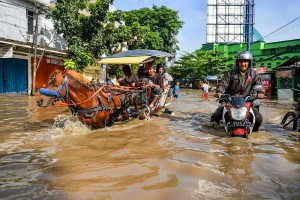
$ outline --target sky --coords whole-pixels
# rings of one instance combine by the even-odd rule
[[[202,44],[206,43],[206,22],[207,0],[114,0],[114,6],[122,11],[126,11],[138,9],[145,7],[152,8],[153,5],[161,6],[165,6],[179,12],[180,20],[184,22],[183,28],[179,32],[177,38],[179,42],[180,54],[187,52],[191,52],[201,48]],[[254,8],[255,18],[255,23],[254,28],[263,36],[269,36],[264,38],[266,43],[273,42],[296,39],[300,39],[300,11],[299,13],[300,4],[300,0],[254,0],[255,4]],[[299,19],[276,34],[269,34],[297,18],[298,16]]]

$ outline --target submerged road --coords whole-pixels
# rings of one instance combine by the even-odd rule
[[[249,139],[228,137],[223,130],[215,130],[209,127],[209,119],[211,114],[217,107],[217,103],[211,95],[207,102],[200,99],[199,90],[181,90],[181,98],[172,100],[168,108],[175,113],[171,114],[161,113],[159,117],[154,117],[150,120],[141,120],[135,119],[128,122],[119,122],[111,127],[92,131],[74,118],[68,109],[63,107],[57,107],[39,108],[36,104],[36,97],[14,94],[0,95],[0,199],[116,199],[147,200],[160,199],[164,200],[201,199],[299,199],[300,193],[300,134],[296,132],[290,132],[281,128],[280,122],[285,113],[292,108],[291,102],[270,100],[263,100],[261,110],[264,120],[260,131],[251,135]]]

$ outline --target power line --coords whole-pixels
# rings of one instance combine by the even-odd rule
[[[257,40],[260,40],[273,34],[279,31],[288,26],[296,21],[300,19],[300,16],[298,16],[298,17],[292,20],[286,24],[277,29],[263,37]]]
[[[298,23],[294,23],[292,27],[287,27],[284,29],[283,29],[277,33],[274,34],[273,37],[284,33],[290,30],[295,28],[300,25],[300,21],[296,22]]]

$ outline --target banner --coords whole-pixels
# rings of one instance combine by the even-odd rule
[[[259,68],[253,68],[254,71],[258,73],[263,73],[267,72],[267,67],[261,67]]]

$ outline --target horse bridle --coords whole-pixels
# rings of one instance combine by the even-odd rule
[[[51,77],[51,78],[48,83],[47,87],[45,88],[40,88],[39,93],[46,96],[55,96],[56,98],[54,99],[48,100],[52,102],[49,103],[55,103],[53,102],[57,101],[62,98],[65,100],[63,101],[68,101],[69,97],[68,80],[68,76],[66,75],[64,76],[64,80],[61,85],[57,86],[59,88],[56,90],[52,90],[47,88],[52,84],[52,82],[55,80],[57,72]],[[66,89],[66,93],[64,97],[62,97],[62,93],[64,90],[65,89]],[[54,86],[56,86],[55,84]]]

